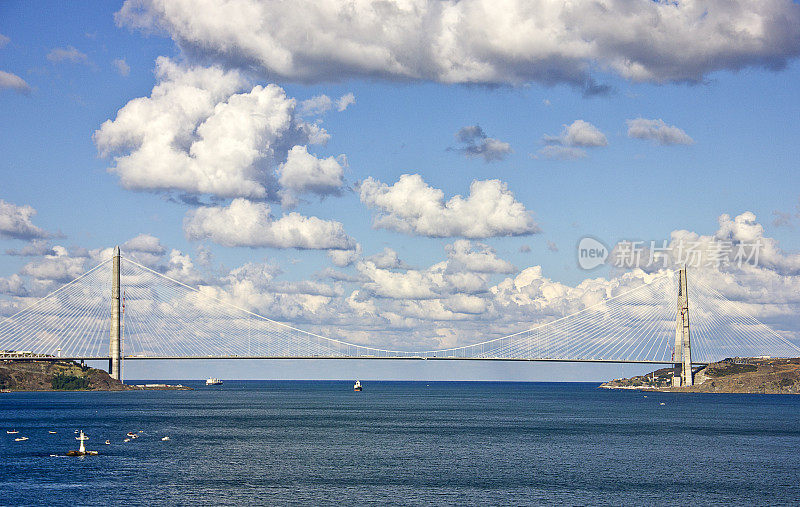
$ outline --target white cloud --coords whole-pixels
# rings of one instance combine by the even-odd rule
[[[366,261],[370,262],[380,269],[405,269],[409,267],[399,258],[398,252],[386,246],[380,253],[367,257]]]
[[[201,207],[188,213],[184,222],[184,231],[188,239],[195,240],[208,239],[223,246],[292,248],[307,249],[352,249],[355,244],[351,238],[347,236],[341,223],[293,213],[286,214],[277,219],[273,218],[270,207],[263,203],[256,203],[240,198],[235,200],[227,207]]]
[[[453,1],[415,0],[408,1],[322,2],[308,0],[297,2],[242,0],[199,4],[186,0],[127,0],[116,16],[118,23],[129,27],[166,32],[188,55],[223,60],[230,64],[258,68],[266,75],[303,82],[338,81],[356,77],[435,81],[447,83],[515,84],[534,82],[550,85],[567,82],[590,91],[600,88],[591,78],[591,69],[614,73],[629,80],[651,82],[683,81],[700,82],[711,72],[756,67],[779,69],[800,53],[800,8],[793,2],[784,0],[725,2],[629,2],[622,0],[576,4],[543,0],[511,0],[500,8],[491,0]]]
[[[23,278],[17,274],[13,274],[9,277],[5,278],[0,277],[0,294],[21,297],[28,296],[28,291],[25,286]]]
[[[328,256],[330,257],[333,264],[339,267],[345,267],[352,264],[361,257],[362,252],[362,248],[360,244],[356,244],[354,248],[350,249],[332,249],[327,252]]]
[[[409,234],[433,237],[447,237],[484,238],[499,236],[514,236],[534,234],[540,231],[530,212],[516,199],[501,180],[474,180],[470,186],[470,193],[466,198],[458,195],[445,202],[443,192],[426,184],[420,175],[404,174],[394,185],[390,186],[370,177],[362,182],[360,188],[361,202],[378,212],[373,221],[374,227],[388,229]]]
[[[0,49],[1,49],[7,45],[10,41],[10,38],[2,34],[0,34]]]
[[[294,117],[295,100],[287,97],[283,89],[274,85],[252,87],[238,71],[226,71],[219,67],[184,67],[167,58],[159,57],[156,64],[157,83],[150,96],[132,100],[117,112],[116,119],[106,121],[93,135],[101,156],[114,156],[114,165],[108,170],[119,176],[121,184],[128,189],[158,191],[171,190],[197,194],[210,194],[221,197],[277,198],[272,168],[285,159],[286,150],[297,144],[327,142],[327,134],[321,127],[302,122]]]
[[[88,64],[88,56],[84,53],[81,52],[71,45],[65,48],[53,48],[47,55],[47,59],[54,63],[64,62]]]
[[[130,250],[161,255],[165,253],[166,249],[160,242],[159,238],[149,234],[139,234],[139,235],[125,242],[121,247],[122,250]]]
[[[512,152],[510,144],[487,136],[480,126],[474,125],[461,128],[455,135],[456,138],[463,146],[453,150],[463,152],[467,157],[478,157],[483,158],[485,162],[499,161],[503,159]]]
[[[337,111],[342,112],[346,110],[349,106],[355,104],[356,101],[353,93],[350,92],[337,99],[336,104]]]
[[[286,162],[280,165],[276,172],[278,176],[278,181],[282,188],[280,192],[282,204],[288,207],[296,205],[298,194],[311,193],[321,196],[340,195],[343,184],[343,167],[335,157],[320,159],[308,153],[306,146],[294,146],[288,153]]]
[[[488,245],[481,243],[474,244],[468,240],[458,240],[451,245],[447,245],[445,249],[450,260],[456,269],[462,269],[466,271],[481,273],[511,273],[516,271],[516,268],[509,262],[497,257],[495,250]]]
[[[32,257],[48,255],[54,255],[54,251],[48,240],[42,239],[32,239],[21,248],[19,249],[7,249],[5,254],[13,256]]]
[[[128,76],[130,72],[130,67],[127,63],[124,58],[117,58],[112,61],[113,66],[115,67],[118,73],[122,76]]]
[[[677,144],[689,145],[694,144],[694,140],[679,128],[673,125],[667,125],[662,119],[653,119],[638,118],[625,120],[628,128],[627,134],[631,138],[650,140],[661,145],[679,145]]]
[[[0,238],[7,238],[29,240],[48,237],[50,234],[33,224],[32,220],[37,212],[32,206],[26,205],[19,206],[0,199]]]
[[[0,89],[11,89],[23,94],[29,94],[31,89],[27,82],[17,75],[0,70]]]
[[[85,272],[85,262],[87,258],[83,256],[71,256],[66,249],[59,246],[55,246],[53,255],[48,255],[41,259],[28,263],[20,271],[20,275],[29,276],[37,280],[50,281],[61,283],[65,283],[74,279],[81,275]]]
[[[300,114],[303,116],[319,116],[324,114],[331,109],[333,102],[327,95],[322,94],[303,101],[300,104],[298,109]]]
[[[542,141],[547,145],[539,150],[538,154],[548,158],[572,160],[586,157],[586,152],[580,148],[587,147],[602,147],[608,144],[606,136],[596,127],[592,124],[583,120],[578,119],[569,125],[564,125],[561,134],[557,136],[545,135]]]

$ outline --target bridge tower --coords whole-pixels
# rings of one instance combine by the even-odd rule
[[[114,250],[112,261],[112,306],[109,353],[109,373],[111,377],[117,380],[122,380],[121,334],[121,312],[120,289],[120,250],[118,245]]]
[[[675,347],[673,351],[673,357],[675,372],[673,379],[673,386],[693,386],[690,334],[688,299],[688,289],[686,267],[679,269],[678,297],[677,304],[676,327]]]

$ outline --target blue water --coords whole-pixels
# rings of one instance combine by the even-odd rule
[[[800,502],[800,397],[771,395],[687,395],[599,390],[595,384],[527,383],[366,382],[364,392],[354,393],[350,382],[229,381],[215,389],[191,382],[196,391],[48,393],[0,394],[0,504],[98,505],[251,504],[526,504],[788,504]],[[78,447],[73,430],[83,428],[90,437],[88,448],[99,450],[101,455],[82,458],[50,457]],[[14,427],[31,440],[17,443],[4,431]],[[124,444],[125,432],[142,430],[142,437]]]

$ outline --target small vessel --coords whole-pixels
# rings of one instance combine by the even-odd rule
[[[110,440],[106,440],[105,443],[106,445],[110,445],[111,441],[110,443]]]
[[[80,441],[80,446],[78,451],[68,451],[66,456],[76,456],[97,455],[99,451],[94,451],[86,450],[84,442],[90,438],[83,433],[82,429],[79,436],[74,438]]]
[[[127,434],[126,432],[126,436],[130,437],[132,438],[136,436],[137,435],[132,432],[128,432]]]
[[[662,402],[661,401],[660,406],[665,406],[665,404],[666,403]]]
[[[124,442],[130,442],[130,440],[131,439],[128,438],[124,439]]]
[[[29,439],[29,437],[26,437],[25,436],[21,437],[15,438],[15,441],[19,442],[20,441],[25,441]]]
[[[14,429],[15,430],[9,430],[11,431],[7,430],[6,433],[9,434],[17,434],[19,433],[18,430]]]
[[[170,439],[170,437],[169,436],[165,436],[161,438],[161,441],[169,441]]]
[[[55,431],[50,430],[50,431],[47,432],[50,434],[57,434],[57,432]]]
[[[359,380],[357,380],[354,385],[354,391],[362,391],[362,385]]]
[[[221,385],[224,383],[218,378],[208,378],[206,381],[206,385],[208,386],[215,385]]]

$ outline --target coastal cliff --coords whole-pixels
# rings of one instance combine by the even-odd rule
[[[11,391],[45,391],[78,390],[119,391],[138,389],[136,387],[124,384],[112,378],[103,370],[82,366],[74,361],[17,361],[8,360],[0,362],[0,390]]]
[[[736,358],[713,363],[694,371],[694,386],[678,387],[671,387],[672,368],[664,368],[645,375],[605,382],[599,387],[610,389],[629,389],[652,390],[667,392],[728,393],[795,394],[800,394],[800,358],[782,359],[760,358]]]

